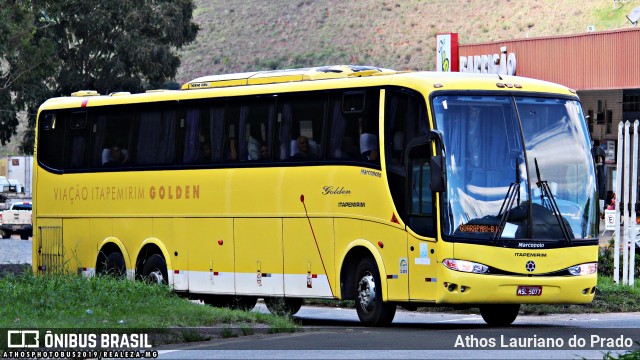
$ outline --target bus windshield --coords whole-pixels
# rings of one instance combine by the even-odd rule
[[[573,99],[558,98],[466,95],[441,95],[433,98],[433,107],[438,129],[442,131],[446,154],[447,188],[444,194],[442,231],[445,240],[478,242],[506,240],[565,241],[569,243],[575,240],[596,238],[596,187],[590,150],[590,141],[579,102]]]

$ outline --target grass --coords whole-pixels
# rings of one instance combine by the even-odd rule
[[[0,279],[0,328],[14,329],[21,328],[60,329],[106,329],[110,332],[131,329],[152,329],[156,332],[162,329],[171,329],[172,333],[153,340],[155,346],[164,343],[208,341],[214,336],[224,338],[253,335],[257,327],[267,327],[269,332],[291,332],[296,330],[296,325],[289,317],[203,306],[179,297],[166,286],[152,285],[137,281],[126,281],[105,277],[86,278],[74,275],[38,276],[27,273],[18,276],[10,275]],[[524,305],[521,310],[526,314],[578,313],[593,312],[619,312],[640,311],[640,286],[621,286],[614,284],[611,278],[603,276],[598,279],[598,289],[594,302],[586,305]],[[327,306],[353,307],[353,301],[309,300],[307,304]],[[620,354],[604,353],[604,359],[640,359],[640,350]],[[431,311],[440,310],[444,308],[419,308]],[[217,328],[215,332],[202,331],[207,328]],[[0,349],[4,346],[0,340]]]
[[[613,354],[610,352],[605,353],[603,357],[604,360],[612,360],[616,359],[621,360],[635,360],[640,359],[640,350],[633,350],[635,351],[630,351],[623,354],[617,355],[619,354]]]
[[[233,332],[236,328],[240,334],[252,333],[254,327],[267,327],[270,332],[295,331],[296,325],[288,318],[254,312],[247,312],[199,305],[178,296],[165,286],[151,285],[136,281],[125,281],[104,277],[85,278],[78,276],[34,276],[30,274],[0,278],[0,304],[0,328],[151,328],[156,329],[178,327],[216,327],[228,329],[225,333]]]

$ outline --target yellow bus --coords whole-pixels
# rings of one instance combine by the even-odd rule
[[[419,306],[478,307],[488,325],[512,324],[522,303],[589,303],[594,297],[597,274],[597,196],[589,136],[577,94],[566,87],[532,79],[494,75],[398,71],[366,66],[330,66],[314,68],[218,75],[192,80],[179,90],[100,95],[91,90],[48,100],[39,108],[35,156],[33,270],[38,274],[63,270],[89,275],[107,274],[168,284],[177,292],[212,305],[230,305],[251,309],[261,297],[272,312],[279,306],[294,314],[306,298],[354,300],[359,318],[367,326],[391,323],[398,305],[412,310]]]

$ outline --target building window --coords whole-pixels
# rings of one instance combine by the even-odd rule
[[[630,111],[640,111],[640,95],[635,94],[637,95],[624,95],[623,98],[623,111],[627,112]]]

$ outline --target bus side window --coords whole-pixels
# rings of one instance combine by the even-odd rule
[[[247,153],[247,159],[253,161],[266,161],[270,160],[270,148],[269,144],[272,138],[275,115],[274,108],[275,110],[274,102],[261,100],[251,103],[245,126],[245,137]]]
[[[198,149],[200,142],[200,138],[201,114],[202,110],[198,107],[188,107],[184,114],[184,118],[181,119],[179,124],[180,134],[178,138],[181,145],[182,154],[180,158],[180,162],[185,163],[193,163],[197,161],[198,153]]]
[[[283,99],[283,104],[279,116],[279,129],[278,134],[280,154],[279,155],[280,160],[307,161],[314,161],[321,160],[325,154],[323,137],[327,99],[327,95],[323,93],[318,94],[302,95]]]
[[[229,116],[227,117],[225,138],[226,142],[225,149],[225,159],[229,161],[257,161],[261,160],[265,161],[270,158],[263,158],[261,152],[262,145],[265,144],[267,148],[273,132],[274,114],[274,100],[257,99],[245,99],[232,102],[228,107]]]
[[[149,165],[153,164],[162,165],[173,164],[175,147],[177,111],[168,108],[163,110],[162,108],[159,109],[155,106],[139,112],[138,125],[134,164],[139,165]]]
[[[223,150],[223,158],[225,162],[235,162],[241,160],[239,152],[240,151],[238,141],[240,137],[239,120],[241,113],[240,104],[227,104],[224,124],[223,145],[222,152]]]
[[[221,102],[212,104],[208,102],[204,104],[195,102],[185,104],[185,110],[178,124],[177,146],[178,162],[186,164],[200,164],[219,163],[222,156],[222,139],[224,127],[225,105]]]
[[[96,167],[103,167],[103,157],[104,149],[111,149],[115,146],[130,153],[130,141],[131,129],[133,121],[132,120],[134,112],[133,106],[127,106],[125,107],[119,107],[119,111],[111,111],[107,110],[95,118],[92,124],[91,131],[93,135],[92,152],[92,165]],[[126,159],[121,165],[129,165],[129,159]]]
[[[87,154],[89,139],[87,120],[88,116],[86,111],[74,111],[69,114],[68,133],[67,131],[68,140],[66,144],[67,148],[65,151],[65,168],[70,169],[80,169],[87,168],[88,164],[88,158]]]
[[[373,163],[379,163],[379,138],[378,134],[379,114],[378,110],[380,93],[376,90],[358,90],[360,91],[337,92],[331,96],[332,101],[329,113],[331,124],[328,134],[330,136],[328,144],[328,158],[340,161],[361,161]]]

